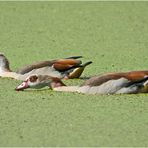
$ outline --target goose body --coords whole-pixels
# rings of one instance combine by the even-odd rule
[[[86,94],[128,94],[143,93],[147,93],[148,91],[148,71],[130,71],[132,72],[116,73],[112,73],[96,76],[89,79],[82,85],[80,86],[66,86],[59,78],[51,77],[52,76],[35,75],[28,78],[20,85],[15,89],[17,90],[22,90],[30,87],[31,88],[41,88],[45,86],[48,86],[54,90],[57,91],[76,92]]]
[[[53,77],[64,78],[79,78],[87,65],[91,64],[93,62],[89,61],[84,64],[77,58],[81,58],[81,56],[77,56],[63,59],[58,59],[49,61],[45,61],[37,62],[33,64],[25,66],[26,67],[21,68],[15,72],[12,71],[9,66],[9,62],[7,58],[2,54],[0,54],[0,76],[3,77],[8,77],[20,80],[24,80],[30,76],[33,75],[37,74],[40,75],[49,75]]]

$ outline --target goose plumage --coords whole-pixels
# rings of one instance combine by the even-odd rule
[[[61,79],[50,76],[44,75],[34,75],[29,77],[20,85],[15,89],[17,90],[23,90],[29,88],[41,88],[47,86],[48,86],[54,90],[57,91],[76,92],[86,94],[128,94],[143,93],[147,93],[148,91],[148,71],[130,71],[130,72],[110,73],[97,76],[95,76],[87,80],[80,86],[66,86],[61,80]]]
[[[33,64],[25,66],[22,68],[21,68],[15,72],[13,72],[10,68],[9,62],[5,55],[4,54],[0,54],[0,76],[3,77],[8,77],[13,78],[19,80],[24,80],[28,77],[35,74],[42,75],[49,75],[53,77],[64,78],[79,78],[87,65],[91,64],[92,62],[90,61],[83,64],[82,64],[81,60],[77,60],[80,58],[82,58],[82,56],[76,56],[62,59],[58,59],[49,61],[43,61],[37,62]]]

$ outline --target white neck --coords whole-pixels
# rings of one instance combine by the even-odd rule
[[[53,88],[53,90],[58,91],[71,92],[78,92],[78,91],[80,87],[78,86],[60,86],[62,87],[57,87]]]
[[[19,74],[15,72],[1,72],[0,70],[0,76],[2,77],[6,77],[15,79],[20,80],[25,80],[26,78],[26,76],[24,75]]]
[[[0,75],[5,72],[10,71],[6,69],[5,68],[0,66]]]

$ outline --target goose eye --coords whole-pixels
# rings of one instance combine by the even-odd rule
[[[35,82],[38,78],[38,77],[34,75],[35,76],[31,76],[29,79],[30,82]]]
[[[20,87],[24,87],[26,84],[26,82],[23,82],[20,86]]]

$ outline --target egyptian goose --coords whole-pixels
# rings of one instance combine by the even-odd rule
[[[63,78],[79,78],[81,75],[86,66],[92,63],[91,61],[87,62],[83,64],[82,63],[79,59],[78,61],[77,59],[82,57],[83,56],[68,57],[70,58],[51,60],[53,61],[43,61],[32,64],[24,67],[20,69],[16,72],[13,72],[10,70],[9,63],[8,59],[2,54],[0,54],[0,76],[3,77],[8,77],[20,80],[24,80],[28,77],[34,74],[43,75],[49,75],[54,77]]]
[[[17,90],[23,90],[29,88],[41,88],[47,86],[48,86],[54,90],[57,91],[62,91],[75,92],[87,94],[128,94],[143,93],[147,93],[148,91],[148,71],[130,71],[132,72],[115,73],[111,73],[93,77],[87,80],[86,80],[84,84],[80,86],[67,86],[58,78],[53,77],[44,75],[35,75],[31,76],[28,78],[20,85],[15,89]]]

